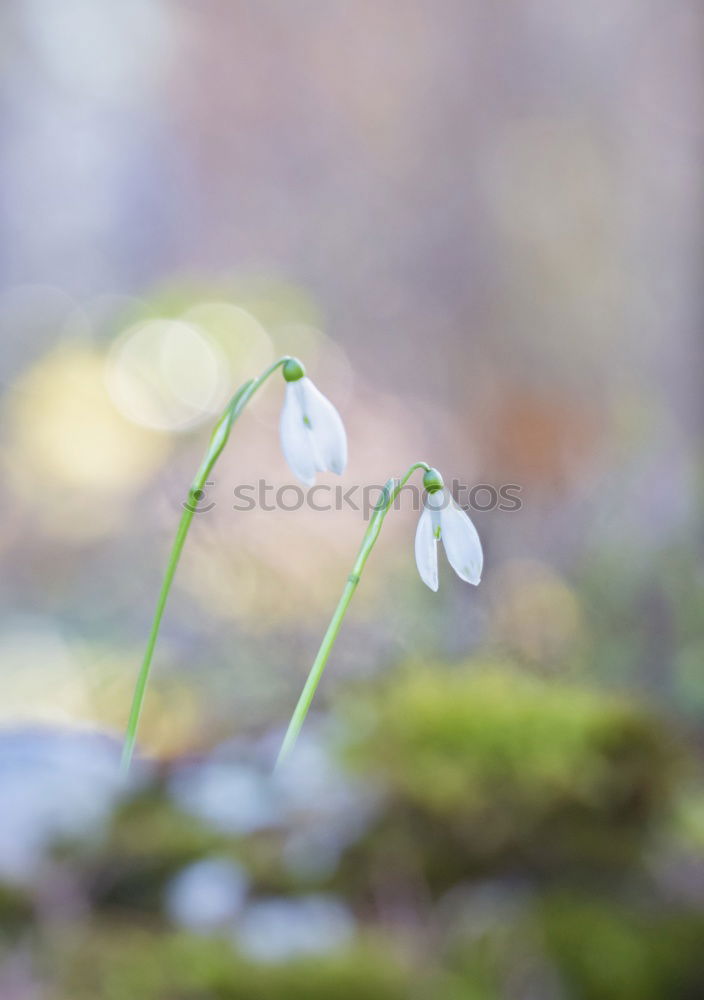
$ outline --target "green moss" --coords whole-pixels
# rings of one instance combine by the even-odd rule
[[[18,931],[22,930],[33,920],[33,904],[26,894],[19,888],[0,883],[0,933],[4,936],[11,937]]]
[[[477,672],[437,668],[401,673],[371,698],[358,701],[352,711],[349,728],[355,735],[347,756],[351,765],[373,776],[387,797],[387,808],[381,824],[382,841],[397,859],[425,863],[419,855],[428,855],[442,881],[498,865],[529,866],[557,870],[565,866],[623,866],[633,859],[646,831],[663,806],[672,778],[673,755],[661,726],[644,709],[632,703],[573,686],[498,668]]]
[[[235,844],[179,810],[159,787],[155,787],[127,801],[119,808],[103,838],[88,847],[83,846],[75,858],[66,844],[60,852],[64,861],[80,866],[85,889],[94,904],[104,907],[126,908],[146,912],[160,911],[163,889],[169,878],[187,864],[211,853],[235,855]]]
[[[578,900],[564,894],[547,902],[542,909],[546,945],[561,975],[573,988],[573,995],[581,1000],[670,1000],[704,995],[704,968],[701,962],[701,946],[704,939],[704,914],[660,911],[650,912],[593,900]]]
[[[361,945],[345,953],[317,958],[309,958],[273,965],[262,965],[240,958],[226,940],[201,938],[180,934],[162,934],[115,925],[87,938],[77,935],[55,945],[59,987],[56,1000],[223,1000],[329,1000],[332,996],[339,1000],[400,1000],[408,996],[408,978],[393,959],[372,947]]]

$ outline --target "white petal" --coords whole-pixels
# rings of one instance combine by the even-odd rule
[[[434,512],[426,506],[422,512],[418,524],[415,537],[415,555],[417,567],[422,580],[433,591],[438,591],[438,571],[437,542],[435,534],[434,517]]]
[[[316,464],[310,431],[305,422],[298,382],[287,383],[284,406],[281,413],[280,426],[281,445],[285,458],[296,477],[308,487],[315,482]]]
[[[313,442],[313,449],[317,468],[321,471],[331,471],[339,475],[343,473],[347,463],[347,439],[343,423],[338,412],[331,402],[322,394],[308,377],[304,377],[293,384],[300,387],[300,396],[309,431]]]
[[[481,543],[475,527],[467,514],[448,496],[449,503],[439,512],[441,536],[449,562],[460,578],[471,584],[479,585],[483,564],[483,555]]]

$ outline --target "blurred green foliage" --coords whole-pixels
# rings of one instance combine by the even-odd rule
[[[270,966],[250,962],[238,956],[227,939],[208,939],[180,934],[159,934],[127,927],[105,927],[100,935],[79,935],[59,940],[53,956],[62,985],[56,1000],[92,1000],[97,996],[109,1000],[256,1000],[327,1000],[333,996],[345,1000],[362,997],[372,1000],[400,1000],[408,995],[409,979],[394,960],[378,948],[360,948],[341,955],[301,959]]]
[[[36,976],[51,986],[50,1000],[221,1000],[337,997],[499,1000],[537,996],[550,1000],[690,1000],[704,991],[700,954],[704,914],[654,873],[677,859],[702,859],[698,799],[683,741],[651,709],[628,699],[528,674],[506,665],[471,662],[451,668],[440,664],[408,665],[380,680],[355,687],[339,703],[333,753],[373,804],[359,831],[340,842],[336,863],[306,875],[290,865],[287,850],[293,832],[320,833],[313,805],[285,814],[253,832],[226,833],[175,805],[168,766],[119,805],[100,838],[58,845],[52,862],[81,904],[73,919],[48,918],[31,894],[8,893],[0,903],[12,942],[32,940]],[[226,857],[248,874],[247,904],[273,898],[294,903],[312,890],[342,901],[354,921],[349,938],[316,952],[257,959],[241,948],[237,919],[199,931],[178,929],[165,902],[171,881],[194,861]]]
[[[443,888],[460,877],[504,870],[521,870],[553,876],[571,869],[623,870],[638,859],[638,850],[670,793],[677,764],[672,742],[659,722],[647,711],[623,698],[614,698],[571,684],[552,682],[505,668],[475,665],[459,670],[429,667],[396,675],[370,697],[362,697],[352,706],[348,726],[355,736],[347,758],[381,787],[390,805],[374,835],[375,850],[421,861],[426,876]]]
[[[651,908],[627,907],[618,903],[571,896],[564,893],[547,901],[542,910],[546,944],[565,980],[576,985],[578,995],[586,1000],[655,1000],[666,997],[694,998],[704,994],[704,972],[701,961],[701,950],[704,939],[704,914],[664,909],[656,912]]]
[[[174,806],[163,789],[154,784],[147,791],[125,802],[115,813],[112,824],[101,839],[82,846],[77,853],[67,845],[62,851],[66,861],[78,867],[87,892],[95,905],[107,909],[154,912],[160,910],[164,887],[168,879],[187,864],[226,846],[222,837],[192,817],[186,816]]]

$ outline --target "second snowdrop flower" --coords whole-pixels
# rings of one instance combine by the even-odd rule
[[[371,516],[356,559],[306,681],[287,728],[277,761],[277,767],[285,761],[293,749],[312,702],[343,620],[368,558],[378,538],[385,518],[399,494],[414,473],[420,469],[424,471],[423,483],[428,495],[428,501],[420,519],[416,536],[416,560],[422,579],[433,590],[438,590],[437,543],[441,538],[451,564],[461,578],[475,585],[479,583],[483,561],[481,544],[474,526],[464,511],[455,504],[439,472],[424,462],[415,462],[400,480],[388,479]]]
[[[449,562],[459,577],[470,584],[479,585],[483,564],[483,555],[481,543],[476,528],[464,510],[458,506],[444,485],[442,477],[436,469],[429,469],[424,476],[423,482],[428,494],[417,528],[415,540],[415,554],[417,567],[422,580],[433,591],[438,591],[438,566],[437,541],[442,541]]]
[[[287,383],[285,403],[281,414],[280,427],[281,443],[284,455],[290,467],[299,480],[307,486],[314,485],[316,472],[329,471],[342,475],[347,463],[347,439],[343,423],[333,404],[321,393],[307,376],[301,362],[291,358],[283,367],[283,375]]]

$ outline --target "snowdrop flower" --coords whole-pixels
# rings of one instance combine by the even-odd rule
[[[283,367],[283,375],[287,382],[285,403],[281,414],[280,427],[281,443],[285,458],[294,474],[308,487],[314,484],[316,471],[330,471],[339,475],[344,471],[347,461],[347,441],[344,426],[336,409],[305,374],[305,370],[299,361],[290,358]]]
[[[469,583],[476,585],[480,582],[483,563],[483,554],[480,540],[475,527],[465,511],[456,504],[450,493],[444,486],[442,477],[436,469],[429,469],[424,476],[423,483],[428,495],[417,528],[415,540],[415,555],[417,567],[422,580],[433,591],[438,591],[438,568],[437,541],[442,540],[448,560],[459,577]]]

